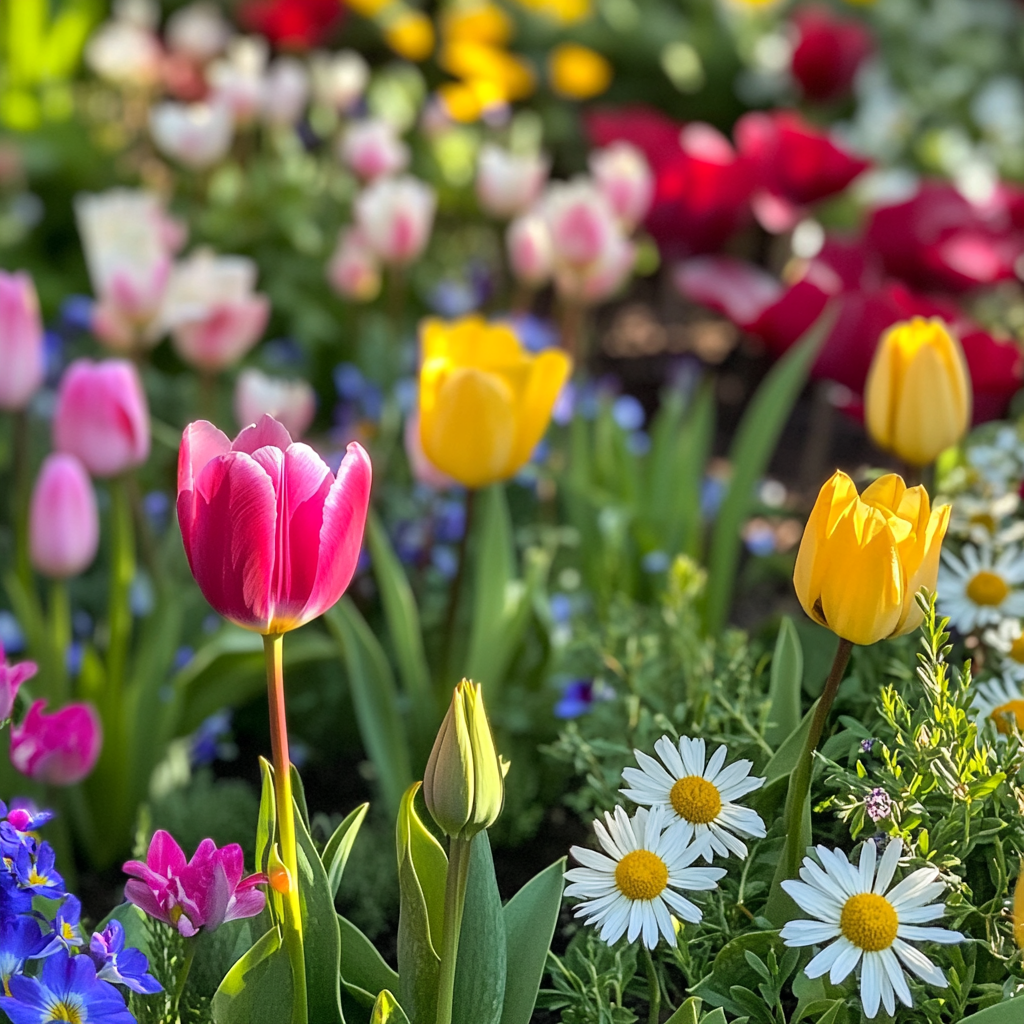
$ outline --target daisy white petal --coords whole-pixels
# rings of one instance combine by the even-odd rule
[[[865,957],[860,980],[860,993],[865,1016],[870,1019],[876,1017],[881,997],[882,977],[882,968],[876,954],[867,953]]]
[[[901,961],[923,980],[938,987],[943,988],[947,987],[948,983],[941,969],[934,964],[930,959],[914,947],[898,938],[893,944],[892,948]]]

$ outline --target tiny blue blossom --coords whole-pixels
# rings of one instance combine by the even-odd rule
[[[161,984],[149,972],[148,958],[141,951],[132,947],[125,948],[125,934],[122,924],[115,919],[110,921],[105,930],[92,934],[88,953],[97,968],[97,977],[102,980],[123,985],[140,994],[152,994],[162,990]]]

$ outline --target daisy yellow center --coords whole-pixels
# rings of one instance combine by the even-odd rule
[[[715,820],[722,808],[722,802],[720,793],[716,786],[700,776],[690,775],[676,781],[670,792],[670,802],[679,816],[692,824],[707,824]]]
[[[993,709],[990,716],[995,725],[998,732],[1004,735],[1009,735],[1011,730],[1006,717],[1011,717],[1015,720],[1018,730],[1024,731],[1024,699],[1017,699],[1005,703]]]
[[[1010,592],[1010,588],[1004,579],[996,573],[986,570],[979,570],[968,582],[966,586],[966,595],[974,604],[982,606],[998,606],[1006,599]]]
[[[865,951],[876,952],[889,948],[897,936],[898,916],[890,902],[883,896],[872,893],[862,893],[850,897],[845,903],[841,912],[840,925],[842,933],[852,944]]]
[[[990,513],[983,512],[974,514],[970,518],[971,525],[977,525],[982,527],[990,533],[994,534],[997,526],[994,516]]]
[[[1024,633],[1014,640],[1007,653],[1009,658],[1019,663],[1024,664]]]
[[[658,896],[666,887],[668,882],[668,869],[664,862],[658,855],[646,850],[637,850],[627,853],[618,863],[615,870],[615,880],[617,888],[629,900],[651,900]]]
[[[80,1007],[73,1006],[62,1000],[48,1008],[49,1016],[48,1020],[52,1022],[64,1022],[64,1024],[82,1024],[83,1018],[80,1011]]]

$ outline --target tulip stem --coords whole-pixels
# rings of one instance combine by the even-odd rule
[[[296,836],[285,706],[283,670],[283,634],[264,635],[270,723],[278,833],[282,859],[289,875],[289,885],[284,901],[284,937],[291,967],[293,986],[292,1024],[306,1024],[308,1013],[297,856]]]
[[[55,580],[52,584],[50,592],[50,611],[53,666],[53,682],[49,689],[52,699],[63,704],[67,699],[67,657],[71,639],[71,619],[70,604],[67,585],[64,580]]]
[[[648,1024],[656,1024],[660,1021],[661,993],[660,984],[652,955],[648,947],[641,942],[641,948],[647,977],[649,994],[649,1005]]]
[[[808,732],[800,758],[791,775],[785,807],[786,837],[785,854],[788,878],[797,878],[805,851],[800,841],[801,828],[800,821],[810,788],[814,753],[817,748],[852,652],[853,645],[851,641],[840,638],[831,669],[823,691],[815,707]]]
[[[458,950],[467,889],[472,839],[461,839],[453,837],[450,843],[449,860],[446,879],[441,963],[438,990],[437,1014],[435,1024],[451,1024]]]
[[[133,512],[126,478],[117,478],[111,481],[110,490],[112,502],[111,521],[111,569],[108,620],[109,635],[107,657],[107,679],[113,693],[119,694],[124,681],[131,630],[131,613],[130,590],[136,570]],[[117,707],[116,698],[111,705]]]
[[[196,939],[187,940],[184,955],[176,977],[171,1012],[172,1021],[180,1021],[179,1010],[180,1003],[196,952]]]
[[[29,423],[27,409],[18,409],[12,415],[13,437],[13,485],[11,493],[11,520],[15,546],[15,564],[17,577],[27,592],[32,593],[32,571],[29,550],[29,509],[31,480]]]
[[[442,670],[451,669],[449,663],[451,659],[459,602],[468,560],[468,545],[473,524],[476,494],[476,489],[467,489],[465,497],[463,530],[458,549],[456,571],[451,585],[445,619],[444,646],[444,656],[441,662]]]

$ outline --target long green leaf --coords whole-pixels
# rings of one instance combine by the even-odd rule
[[[384,989],[397,990],[399,986],[399,977],[383,959],[371,941],[353,924],[344,917],[339,916],[342,949],[341,966],[342,983],[351,996],[368,1007],[372,1006],[379,993]]]
[[[409,1024],[409,1019],[390,991],[385,990],[380,993],[374,1005],[371,1017],[370,1024]]]
[[[406,730],[400,712],[394,677],[385,653],[363,617],[349,597],[344,598],[326,614],[325,619],[341,650],[347,669],[352,700],[364,747],[376,771],[385,801],[393,813],[397,811],[403,794],[413,779],[409,758]]]
[[[564,857],[536,875],[520,889],[503,909],[506,936],[508,969],[500,1024],[529,1024],[532,1017],[551,942],[557,922],[563,892],[565,861]]]
[[[771,666],[769,697],[769,717],[764,736],[769,745],[775,748],[800,725],[803,669],[803,655],[799,637],[791,618],[785,615],[781,622]]]
[[[827,309],[800,341],[771,369],[758,389],[744,415],[730,450],[732,473],[729,489],[718,513],[712,536],[708,565],[708,588],[705,596],[704,617],[705,632],[713,636],[722,630],[730,609],[742,542],[741,530],[753,504],[755,486],[766,470],[792,408],[807,379],[811,365],[835,318]]]
[[[1024,996],[1018,996],[1008,1001],[994,1005],[963,1018],[960,1024],[1019,1024],[1024,1018]]]
[[[230,969],[215,993],[212,1004],[212,1014],[215,1024],[285,1024],[292,1019],[292,983],[290,966],[287,955],[282,947],[280,931],[275,927],[263,935]]]
[[[322,858],[330,884],[332,896],[336,898],[344,870],[356,838],[370,805],[365,802],[352,811],[338,826],[325,847]]]

